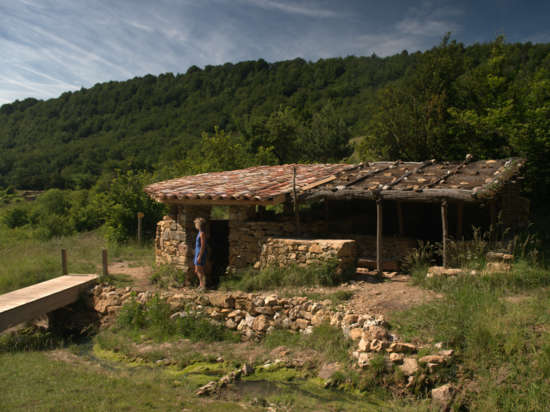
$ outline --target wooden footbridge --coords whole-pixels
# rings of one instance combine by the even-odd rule
[[[98,275],[64,275],[59,277],[1,295],[0,296],[0,332],[11,327],[49,313],[77,301],[81,293],[92,286],[98,279]]]

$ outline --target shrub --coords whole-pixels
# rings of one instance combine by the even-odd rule
[[[26,209],[19,207],[15,207],[8,210],[4,215],[2,220],[5,225],[10,228],[14,228],[26,225],[29,221],[28,213]]]
[[[333,286],[338,284],[345,280],[348,274],[342,273],[337,269],[338,261],[331,261],[323,264],[313,264],[302,267],[297,265],[291,265],[284,267],[272,266],[259,271],[250,269],[236,274],[233,278],[227,279],[221,282],[220,287],[227,289],[235,289],[247,291],[265,290],[283,287],[310,286]]]

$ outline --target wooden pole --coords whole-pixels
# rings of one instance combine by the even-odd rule
[[[441,208],[442,230],[442,237],[443,251],[442,255],[443,259],[443,267],[447,267],[448,262],[447,251],[448,227],[447,214],[447,209],[448,205],[446,200],[441,201]]]
[[[66,249],[61,249],[61,255],[62,271],[62,275],[67,275],[68,273],[67,254],[67,253]]]
[[[330,199],[326,198],[324,200],[324,210],[325,228],[326,234],[330,233],[329,232],[330,227],[329,224],[329,200]]]
[[[399,230],[399,234],[402,238],[405,234],[404,225],[403,213],[402,208],[402,202],[399,202],[398,200],[397,205],[398,222]]]
[[[458,240],[462,239],[463,235],[463,220],[464,202],[458,202],[457,205],[457,219],[456,236],[457,240]]]
[[[295,166],[293,169],[293,199],[294,203],[295,223],[295,229],[296,235],[300,235],[300,223],[299,208],[297,196],[296,181],[296,179],[297,171]]]
[[[137,240],[140,245],[142,241],[142,220],[144,216],[144,213],[142,212],[138,212],[137,215],[138,222],[137,235]],[[176,216],[176,222],[177,220],[177,214]]]
[[[377,219],[377,226],[376,249],[376,257],[377,275],[381,278],[383,274],[382,257],[383,252],[382,251],[383,244],[382,235],[383,227],[382,204],[382,199],[376,199]]]
[[[102,262],[103,272],[103,276],[107,276],[109,275],[108,270],[108,256],[107,251],[108,250],[104,249],[102,251]]]

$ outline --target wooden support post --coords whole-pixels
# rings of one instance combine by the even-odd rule
[[[67,254],[67,253],[66,249],[61,249],[61,255],[62,271],[62,275],[67,275],[68,273]]]
[[[104,249],[102,251],[102,264],[103,272],[102,270],[103,276],[107,276],[109,275],[108,270],[108,256],[107,251],[108,250]]]
[[[447,267],[448,262],[447,251],[448,228],[447,213],[447,209],[448,205],[446,200],[441,201],[441,208],[442,230],[442,243],[443,249],[442,253],[443,263],[443,267]]]
[[[297,171],[295,166],[293,169],[293,201],[294,205],[295,223],[295,231],[296,235],[300,235],[300,223],[299,208],[297,195],[296,182],[296,177]]]
[[[457,221],[456,234],[456,238],[457,240],[461,240],[463,236],[463,220],[464,202],[458,202],[457,205]]]
[[[324,210],[325,228],[326,234],[330,233],[329,232],[330,227],[329,222],[329,200],[330,199],[326,198],[324,200]]]
[[[137,229],[137,238],[138,244],[141,244],[142,240],[142,220],[144,216],[144,213],[142,212],[138,212],[137,215],[137,220],[138,218],[137,224],[138,222]],[[176,222],[177,220],[177,211],[176,213]]]
[[[405,234],[404,225],[403,213],[402,208],[402,202],[398,201],[397,204],[398,223],[399,229],[399,234],[402,238]]]
[[[376,259],[377,275],[382,278],[383,274],[383,269],[382,262],[383,254],[382,250],[383,244],[382,234],[383,230],[383,226],[382,203],[382,199],[377,197],[376,201],[377,219],[377,226],[376,249]]]

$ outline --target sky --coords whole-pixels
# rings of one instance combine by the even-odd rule
[[[0,105],[29,97],[44,99],[55,97],[66,91],[90,87],[97,83],[113,80],[123,80],[147,74],[184,73],[192,64],[200,67],[262,58],[271,62],[299,57],[313,61],[323,58],[353,55],[391,55],[406,50],[410,52],[428,49],[438,44],[446,32],[451,32],[453,39],[467,44],[490,41],[502,34],[508,42],[550,42],[550,0],[424,0],[416,1],[394,0],[103,0],[0,0]]]

